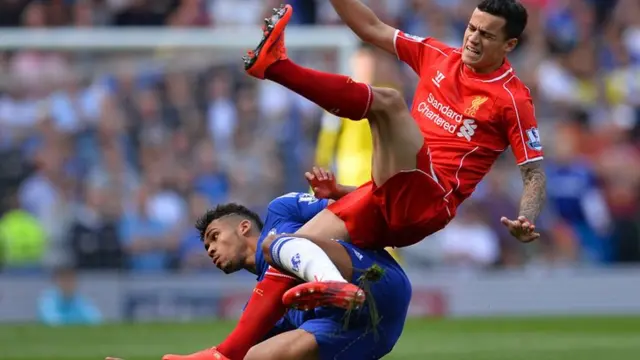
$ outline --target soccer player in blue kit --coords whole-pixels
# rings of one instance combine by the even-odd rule
[[[370,269],[374,264],[382,269],[380,279],[370,282],[370,290],[362,307],[347,314],[345,309],[323,307],[307,310],[289,310],[262,339],[256,339],[248,353],[236,352],[233,343],[219,346],[186,356],[174,355],[165,355],[164,360],[191,359],[276,359],[280,360],[295,359],[378,359],[390,352],[402,333],[411,296],[411,285],[405,273],[392,257],[384,250],[362,250],[351,244],[336,240],[335,245],[323,248],[344,277],[351,280],[352,284],[359,284],[363,269]],[[270,262],[277,263],[278,249],[271,249],[271,259],[266,259],[260,248],[265,238],[278,234],[291,234],[327,206],[331,200],[317,198],[308,193],[289,193],[273,200],[269,205],[264,224],[258,215],[241,205],[231,204],[220,205],[204,214],[196,224],[207,251],[216,266],[226,273],[232,273],[243,269],[256,274],[259,281],[270,274]],[[264,310],[270,312],[271,305],[265,299]],[[371,317],[371,306],[377,309],[377,316]],[[284,276],[279,271],[276,276]]]

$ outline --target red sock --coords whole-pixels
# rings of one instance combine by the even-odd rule
[[[356,120],[360,120],[366,117],[373,99],[373,95],[369,85],[362,83],[354,82],[350,77],[322,72],[299,66],[288,59],[275,62],[266,69],[265,78],[280,84],[304,97],[337,116]]]
[[[284,274],[273,268],[269,268],[262,281],[257,284],[235,328],[232,332],[217,348],[218,351],[232,360],[243,359],[251,347],[255,345],[263,339],[275,325],[285,313],[287,309],[282,302],[282,297],[285,292],[297,284],[300,281],[291,276]]]

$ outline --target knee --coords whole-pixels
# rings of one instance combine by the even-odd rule
[[[401,110],[406,109],[406,102],[402,94],[397,90],[390,88],[383,88],[376,87],[372,88],[373,94],[373,102],[371,106],[371,112],[378,113],[396,113]]]
[[[274,266],[274,262],[271,256],[271,247],[275,240],[279,239],[279,235],[271,234],[266,237],[263,241],[261,245],[261,249],[259,249],[263,254],[265,260],[269,265]]]

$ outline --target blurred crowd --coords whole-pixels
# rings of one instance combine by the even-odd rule
[[[245,77],[235,54],[230,62],[216,55],[225,48],[181,53],[141,52],[136,53],[52,52],[28,49],[0,52],[0,217],[0,265],[8,273],[31,273],[62,265],[85,270],[114,269],[139,272],[198,271],[212,267],[191,224],[196,216],[215,203],[237,201],[262,214],[271,198],[289,191],[308,191],[302,173],[312,165],[322,112],[312,104],[276,86]],[[509,153],[504,156],[447,229],[400,255],[408,266],[446,266],[477,269],[527,266],[605,265],[640,261],[640,0],[523,0],[530,12],[529,26],[518,49],[510,58],[520,77],[532,90],[546,154],[545,165],[548,176],[548,204],[538,223],[544,237],[534,245],[521,246],[500,227],[499,217],[516,215],[522,179]],[[0,0],[0,26],[25,28],[130,26],[221,27],[232,25],[256,25],[278,1],[252,0]],[[433,36],[458,47],[475,0],[368,0],[369,4],[383,20],[416,35]],[[393,83],[404,90],[409,100],[416,78],[391,56],[374,52],[376,83]],[[307,25],[340,23],[327,1],[294,0],[295,23]],[[336,56],[330,52],[306,51],[294,54],[307,65],[336,71]]]

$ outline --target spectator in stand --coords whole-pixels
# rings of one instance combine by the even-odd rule
[[[51,288],[43,292],[38,301],[38,313],[41,322],[47,325],[55,326],[87,324],[97,324],[102,322],[102,316],[98,308],[85,296],[80,291],[77,286],[76,272],[72,269],[67,267],[62,267],[57,269],[53,273],[53,283]]]

